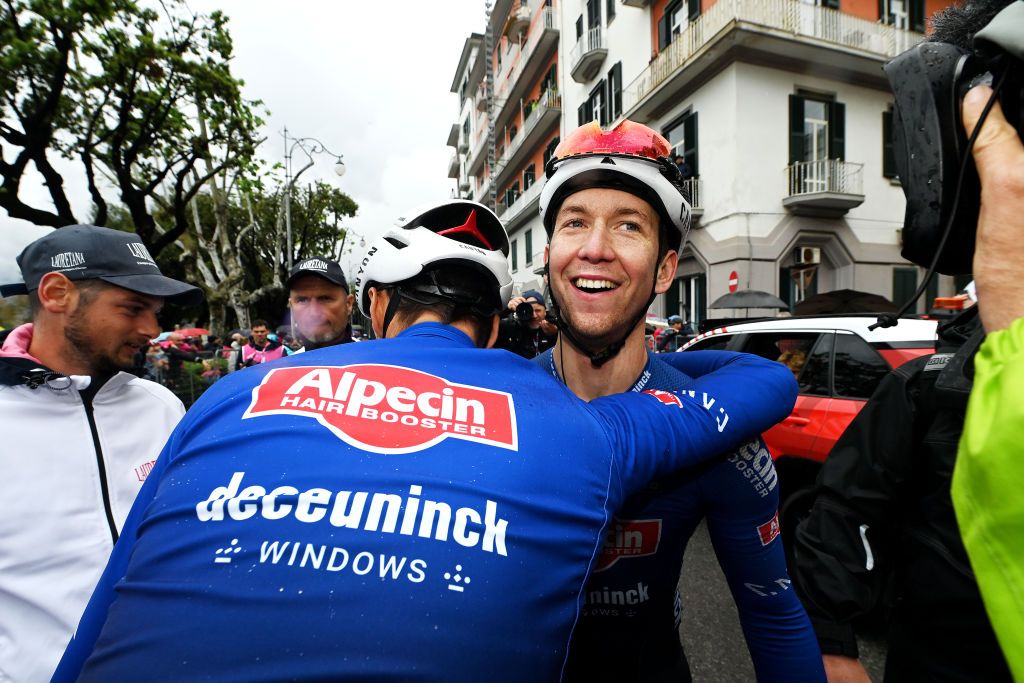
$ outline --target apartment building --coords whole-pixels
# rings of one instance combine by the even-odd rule
[[[609,126],[625,116],[660,131],[686,160],[692,176],[685,181],[694,207],[694,223],[672,288],[651,307],[658,314],[678,313],[697,323],[709,315],[708,304],[735,287],[770,291],[791,304],[818,292],[849,288],[880,294],[900,303],[910,297],[925,272],[899,256],[904,201],[887,143],[893,97],[882,70],[883,63],[924,38],[925,17],[949,3],[944,0],[572,0],[508,1],[495,3],[491,16],[495,90],[485,108],[493,115],[496,161],[493,175],[485,162],[466,167],[468,195],[487,203],[493,185],[497,207],[517,247],[512,263],[517,283],[534,279],[545,237],[537,215],[538,175],[561,134],[592,119]],[[942,276],[927,295],[952,294],[960,283]],[[713,317],[746,313],[727,309],[711,312]],[[468,138],[481,132],[470,123]]]

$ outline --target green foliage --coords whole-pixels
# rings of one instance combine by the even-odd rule
[[[27,296],[18,296],[0,299],[0,329],[9,329],[30,321],[30,315]]]
[[[111,219],[113,197],[123,205],[134,229],[155,255],[186,233],[188,203],[210,178],[227,169],[253,169],[261,104],[241,97],[241,82],[229,72],[234,47],[222,13],[193,14],[183,0],[161,0],[159,12],[132,0],[7,0],[0,8],[0,139],[4,144],[0,167],[0,205],[13,217],[56,227],[78,222],[65,195],[63,178],[50,162],[54,153],[79,162],[90,192],[94,222],[105,226]],[[20,186],[30,165],[43,176],[54,208],[28,205]],[[167,216],[165,232],[158,229],[154,213],[163,210]]]

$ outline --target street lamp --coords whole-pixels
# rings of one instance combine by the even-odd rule
[[[290,137],[285,126],[283,133],[285,148],[285,157],[286,191],[284,196],[287,249],[287,268],[289,273],[293,266],[293,247],[290,200],[293,185],[298,176],[313,164],[312,154],[326,153],[336,158],[334,169],[336,175],[340,177],[345,174],[346,168],[342,156],[327,149],[325,145],[315,138],[309,137],[298,138]],[[308,164],[302,168],[293,176],[292,171],[292,153],[297,145],[307,156],[309,160]]]

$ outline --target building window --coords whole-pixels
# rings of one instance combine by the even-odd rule
[[[882,113],[882,171],[883,177],[891,179],[898,179],[898,175],[895,163],[892,135],[892,129],[894,117],[893,109],[890,108]]]
[[[517,135],[519,131],[516,125],[512,125],[508,130],[508,139],[510,144],[515,141]]]
[[[904,30],[911,30],[921,33],[925,33],[925,0],[879,0],[878,5],[879,18],[882,23]]]
[[[679,315],[687,322],[692,324],[694,328],[706,318],[706,276],[704,273],[679,277],[675,279],[672,285],[665,293],[665,316]]]
[[[463,123],[462,128],[463,140],[468,143],[470,134],[470,128],[469,119],[467,118]]]
[[[892,283],[893,291],[893,296],[892,300],[897,306],[901,306],[906,302],[912,298],[916,291],[918,284],[918,272],[916,268],[912,267],[894,267]],[[916,311],[916,303],[914,309]]]
[[[587,0],[587,10],[588,28],[593,29],[599,27],[601,24],[601,15],[600,0]]]
[[[583,32],[583,17],[581,14],[577,19],[575,24],[576,36],[576,40],[578,41],[582,38]]]
[[[618,62],[609,70],[607,78],[608,88],[608,101],[609,114],[608,119],[612,121],[616,120],[622,113],[622,75],[621,62]]]
[[[517,271],[518,267],[518,248],[517,240],[513,239],[510,243],[510,248],[511,270],[513,273]]]
[[[533,230],[532,228],[528,228],[525,233],[524,241],[525,255],[525,265],[528,266],[532,265],[533,261],[533,249],[532,238]]]
[[[662,133],[672,146],[673,156],[681,155],[685,158],[688,169],[689,177],[695,177],[699,176],[698,131],[698,116],[696,112],[689,112],[670,123]]]
[[[679,35],[689,22],[699,17],[701,13],[701,0],[674,0],[668,4],[664,13],[658,23],[659,39],[659,51],[663,50]]]
[[[549,91],[555,94],[558,90],[557,83],[557,64],[552,64],[547,73],[542,83],[541,92]]]
[[[805,161],[818,161],[828,159],[845,160],[845,104],[822,97],[799,94],[790,96],[790,163]]]
[[[779,297],[789,305],[791,311],[794,305],[808,297],[818,293],[818,267],[801,267],[788,267],[780,268]]]
[[[523,172],[523,190],[524,192],[534,184],[536,179],[535,164],[530,164]]]
[[[591,92],[587,104],[589,117],[584,122],[595,120],[602,126],[608,125],[608,113],[605,90],[606,86],[606,82],[602,79]]]
[[[506,208],[512,205],[518,198],[520,194],[519,187],[519,182],[515,180],[508,188],[505,193],[505,204]]]
[[[606,5],[606,23],[609,24],[612,22],[615,17],[616,8],[615,7],[615,0],[607,0]]]
[[[554,152],[560,142],[560,138],[556,136],[548,145],[545,149],[543,160],[544,166],[546,167],[551,158],[554,156]]]

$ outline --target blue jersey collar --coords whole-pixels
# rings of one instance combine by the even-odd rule
[[[412,325],[398,334],[395,338],[405,338],[414,337],[422,339],[429,338],[437,338],[446,340],[465,347],[474,348],[475,344],[471,338],[460,330],[452,326],[434,322],[425,322]]]

